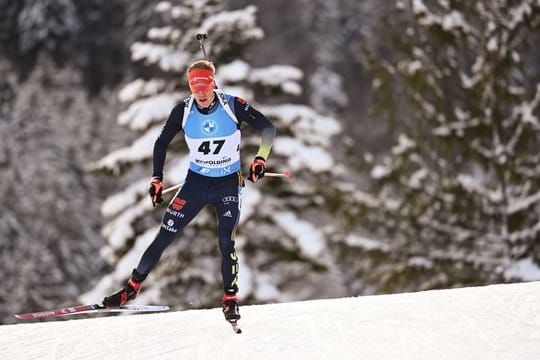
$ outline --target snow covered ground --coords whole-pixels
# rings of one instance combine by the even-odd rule
[[[488,360],[540,359],[540,282],[526,283],[412,293],[241,307],[243,334],[235,334],[223,319],[219,309],[197,310],[140,315],[113,316],[65,321],[30,323],[0,326],[0,359],[116,359],[221,359],[234,360],[363,359],[430,359]]]

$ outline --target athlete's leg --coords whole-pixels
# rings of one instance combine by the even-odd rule
[[[218,233],[219,247],[222,259],[221,266],[224,290],[229,293],[236,293],[238,289],[238,260],[235,248],[235,242],[234,237],[240,216],[241,194],[241,180],[233,176],[228,179],[226,183],[221,184],[213,190],[213,204],[215,205],[218,224]]]
[[[193,177],[189,172],[186,180],[178,194],[175,196],[169,205],[163,217],[161,228],[156,237],[143,254],[137,267],[133,272],[131,277],[120,290],[104,298],[102,302],[104,306],[111,307],[119,306],[136,297],[145,278],[156,265],[165,249],[193,218],[201,209],[206,203],[206,191],[199,191],[202,189],[207,190],[207,184],[201,183],[201,181],[192,181]]]
[[[172,242],[177,235],[179,235],[188,224],[200,211],[206,204],[206,185],[196,178],[194,179],[188,175],[185,182],[180,190],[170,203],[162,219],[161,228],[153,241],[148,247],[142,256],[136,270],[140,273],[146,275],[152,271],[159,261],[163,252]]]

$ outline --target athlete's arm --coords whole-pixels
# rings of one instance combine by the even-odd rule
[[[261,142],[256,157],[261,157],[266,160],[271,150],[276,131],[275,127],[272,124],[263,114],[248,104],[246,100],[235,96],[234,101],[234,111],[239,122],[246,122],[261,133]]]
[[[167,149],[174,136],[181,130],[183,115],[185,104],[182,102],[173,108],[168,118],[165,122],[159,135],[154,145],[153,152],[153,177],[158,177],[163,180],[163,169],[165,161]]]

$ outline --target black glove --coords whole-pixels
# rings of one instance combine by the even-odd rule
[[[248,179],[254,183],[259,179],[263,177],[264,177],[265,172],[266,168],[266,163],[264,158],[260,157],[256,157],[252,162],[250,167]]]
[[[163,186],[162,181],[160,177],[153,177],[150,185],[149,192],[153,206],[155,207],[156,203],[159,204],[163,202],[162,194],[163,188]]]

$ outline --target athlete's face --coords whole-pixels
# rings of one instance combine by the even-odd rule
[[[211,104],[214,99],[215,95],[213,89],[208,90],[193,92],[196,101],[201,108],[206,108]]]

